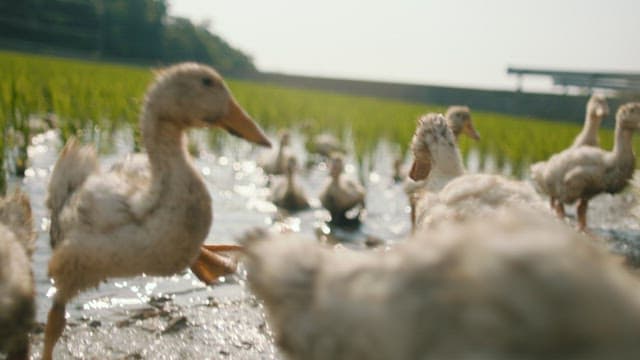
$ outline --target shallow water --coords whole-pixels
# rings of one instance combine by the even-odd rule
[[[236,358],[279,358],[265,325],[262,310],[244,285],[245,273],[241,268],[239,274],[220,279],[220,284],[208,287],[199,282],[189,270],[171,277],[140,277],[108,280],[95,289],[82,293],[67,306],[70,325],[64,348],[56,350],[65,357],[113,357],[125,349],[127,355],[153,358],[177,352],[177,358],[200,358],[203,351],[188,344],[195,344],[213,349],[213,353]],[[256,160],[268,153],[231,137],[225,137],[220,151],[212,151],[206,144],[206,133],[195,133],[192,137],[198,145],[200,152],[195,164],[206,181],[213,200],[214,222],[206,243],[232,243],[247,230],[256,227],[286,228],[315,238],[317,233],[328,231],[324,223],[329,214],[321,208],[317,197],[329,175],[325,162],[318,162],[301,170],[297,178],[311,199],[312,209],[292,215],[281,213],[267,200],[269,179],[256,164]],[[367,190],[367,213],[361,228],[354,231],[334,231],[344,247],[365,248],[368,238],[383,239],[389,244],[404,238],[410,231],[407,199],[400,184],[392,181],[392,163],[395,156],[394,146],[381,141],[373,154],[360,165],[348,156],[346,170],[349,176],[362,178]],[[34,137],[29,152],[31,164],[24,179],[12,179],[11,186],[20,186],[30,197],[38,236],[33,260],[37,291],[37,321],[43,323],[50,305],[51,285],[46,273],[50,252],[48,231],[49,219],[44,203],[49,176],[61,145],[57,133],[52,131]],[[594,232],[611,240],[610,246],[613,251],[626,255],[634,265],[640,264],[640,227],[636,218],[629,213],[637,207],[635,195],[627,193],[619,196],[604,195],[594,199],[590,207],[589,220]],[[101,166],[106,168],[132,149],[130,136],[125,132],[116,135],[112,153],[101,156]],[[176,311],[162,320],[150,318],[137,322],[138,329],[119,325],[152,310],[165,301]],[[183,313],[188,315],[188,328],[174,337],[160,341],[158,336],[170,329],[174,320],[180,321]],[[309,163],[304,147],[304,136],[293,134],[292,145],[301,165]],[[470,172],[479,171],[479,154],[471,152],[466,165]],[[104,345],[99,351],[92,347],[92,340]],[[133,344],[127,344],[128,336],[134,336]],[[357,170],[368,168],[363,177]],[[186,342],[183,336],[193,337]]]
[[[317,229],[325,229],[324,222],[328,217],[328,213],[320,207],[317,197],[328,176],[327,165],[321,162],[300,171],[298,178],[311,200],[312,209],[292,215],[279,213],[276,207],[268,201],[268,178],[256,164],[255,159],[266,152],[235,139],[225,140],[222,152],[214,153],[205,145],[204,134],[195,134],[194,138],[199,142],[200,155],[194,162],[205,179],[213,200],[214,222],[206,243],[232,243],[246,231],[254,227],[282,227],[314,237]],[[197,301],[213,296],[238,297],[245,288],[237,285],[242,282],[242,275],[222,279],[219,286],[207,287],[200,283],[189,270],[169,278],[140,276],[133,278],[108,280],[96,289],[84,292],[71,302],[67,310],[71,318],[80,317],[85,309],[98,316],[119,318],[126,310],[146,306],[150,299],[170,294],[179,302]],[[391,180],[392,159],[390,147],[382,142],[371,158],[371,172],[364,178],[367,188],[367,213],[361,229],[353,231],[344,231],[339,234],[345,241],[343,245],[356,248],[363,247],[367,235],[393,242],[405,236],[409,230],[407,201],[400,185]],[[37,321],[44,322],[50,305],[52,288],[46,273],[50,252],[48,229],[49,225],[48,211],[44,205],[48,180],[61,145],[57,133],[51,131],[34,137],[29,152],[31,163],[24,179],[13,179],[12,186],[20,186],[30,196],[34,217],[34,224],[38,235],[33,259],[37,290]],[[114,152],[100,157],[101,167],[106,168],[132,149],[130,138],[125,132],[115,137]],[[292,145],[301,158],[304,153],[303,137],[296,136]],[[356,170],[358,166],[349,158],[346,173],[357,178]]]

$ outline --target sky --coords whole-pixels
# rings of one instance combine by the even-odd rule
[[[211,31],[221,36],[233,46],[250,55],[259,70],[304,75],[426,84],[503,89],[516,88],[516,78],[505,73],[508,65],[559,70],[640,72],[640,0],[632,0],[392,0],[387,1],[371,0],[170,0],[170,14],[189,18],[198,23],[207,22]],[[525,78],[524,88],[534,90],[550,88],[552,83],[543,79]]]

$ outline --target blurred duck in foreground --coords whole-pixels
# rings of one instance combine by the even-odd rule
[[[187,151],[185,131],[195,127],[219,127],[257,144],[269,146],[269,142],[260,129],[237,104],[220,75],[208,66],[192,63],[186,63],[173,66],[157,74],[146,95],[140,120],[142,135],[147,154],[129,157],[110,171],[100,172],[95,150],[72,139],[64,147],[51,175],[47,205],[51,212],[51,244],[53,248],[48,270],[56,290],[45,330],[44,359],[51,359],[54,347],[65,326],[65,305],[79,292],[98,285],[108,278],[142,275],[165,276],[172,275],[190,267],[196,276],[206,283],[215,282],[219,276],[234,272],[237,264],[219,252],[240,249],[233,245],[204,245],[212,220],[211,198],[199,172],[192,163]]]
[[[587,226],[587,212],[589,200],[600,193],[609,193],[614,194],[623,190],[631,179],[635,168],[635,157],[632,145],[632,134],[640,128],[640,102],[626,104],[620,107],[616,114],[615,141],[613,151],[606,151],[596,147],[588,146],[573,147],[554,155],[547,161],[534,164],[531,168],[531,175],[534,182],[542,193],[549,194],[551,205],[561,219],[565,217],[564,204],[578,202],[577,209],[578,229],[585,230]]]
[[[287,160],[286,175],[280,179],[275,179],[271,187],[271,200],[276,206],[289,211],[300,211],[309,208],[309,203],[305,193],[301,186],[298,183],[296,177],[296,172],[298,167],[296,157],[289,157]]]
[[[344,168],[344,160],[341,154],[335,154],[331,156],[330,167],[330,179],[324,187],[320,195],[320,201],[324,208],[330,212],[331,218],[331,224],[341,226],[358,225],[360,222],[360,216],[365,207],[365,189],[358,181],[346,177],[343,172]]]
[[[640,351],[640,288],[638,282],[611,255],[591,244],[589,239],[548,215],[542,216],[523,207],[507,207],[497,211],[490,220],[469,218],[463,226],[455,222],[443,224],[436,229],[416,233],[413,239],[386,251],[333,250],[310,240],[303,240],[296,234],[270,234],[257,230],[245,237],[247,276],[250,287],[264,303],[268,320],[278,346],[290,359],[371,359],[562,359],[635,359]]]
[[[587,102],[585,120],[583,128],[576,138],[575,138],[571,148],[575,148],[581,146],[590,146],[599,147],[599,140],[598,133],[602,120],[609,115],[609,108],[605,97],[601,95],[593,94]]]
[[[17,190],[13,195],[0,199],[0,353],[5,353],[8,360],[29,359],[29,333],[33,324],[35,313],[35,291],[31,261],[35,239],[35,235],[33,231],[31,207],[27,195]]]
[[[508,204],[525,203],[544,212],[544,206],[534,189],[528,184],[498,175],[482,174],[466,174],[455,138],[443,115],[431,113],[420,118],[418,122],[411,146],[414,156],[410,177],[414,180],[419,181],[423,184],[411,194],[413,230],[427,224],[431,225],[443,219],[452,218],[460,220],[469,215],[482,213],[489,216],[492,211]]]

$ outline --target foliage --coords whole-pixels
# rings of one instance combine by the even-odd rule
[[[169,17],[167,13],[167,0],[24,0],[20,1],[0,0],[0,38],[40,44],[59,49],[69,49],[86,52],[98,58],[114,58],[152,63],[166,63],[189,59],[212,64],[224,73],[254,72],[255,68],[250,57],[238,50],[233,48],[221,38],[209,32],[206,25],[194,25],[189,19]]]
[[[138,113],[145,88],[151,79],[151,71],[143,68],[29,55],[0,51],[0,117],[9,132],[26,132],[23,128],[30,117],[54,113],[58,116],[60,130],[64,139],[73,133],[108,146],[111,133],[124,126],[136,128]],[[228,83],[238,101],[266,129],[296,128],[310,137],[321,132],[330,132],[347,142],[351,142],[359,159],[363,160],[371,154],[382,138],[400,145],[401,152],[406,152],[418,115],[432,111],[444,112],[444,107],[365,97],[349,96],[317,91],[303,90],[230,79]],[[568,146],[579,131],[578,125],[523,118],[473,111],[473,119],[482,137],[478,143],[462,137],[460,146],[466,159],[473,150],[479,154],[481,165],[486,165],[489,170],[510,172],[517,176],[524,175],[529,163],[545,159]],[[603,147],[611,148],[613,135],[612,130],[602,129],[600,134]]]

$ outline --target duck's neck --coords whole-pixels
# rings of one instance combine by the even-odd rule
[[[633,151],[632,142],[633,130],[622,126],[617,123],[615,131],[615,141],[613,151],[617,160],[622,162],[629,161],[634,161],[635,157]]]
[[[595,114],[587,113],[582,131],[577,138],[583,143],[579,145],[594,145],[598,143],[598,133],[601,121]]]
[[[169,172],[176,167],[185,166],[190,166],[186,143],[186,136],[183,130],[174,124],[176,122],[163,120],[160,116],[149,113],[145,113],[142,122],[142,135],[152,171],[155,174],[164,173]]]
[[[444,178],[454,178],[464,174],[465,169],[459,152],[456,145],[454,144],[449,147],[440,149],[436,151],[432,151],[432,166],[430,176]]]
[[[436,163],[432,168],[428,178],[431,180],[435,179],[449,181],[455,178],[464,174],[464,169],[462,165],[458,163],[447,164],[446,166],[442,166]]]
[[[286,174],[286,180],[287,188],[291,189],[295,187],[295,180],[294,171],[288,170]]]
[[[342,174],[343,173],[339,173],[337,174],[332,174],[331,177],[331,184],[339,184],[340,182],[340,178]]]

